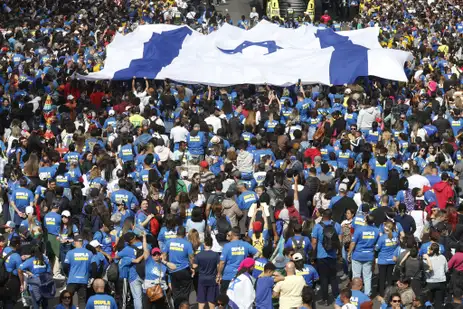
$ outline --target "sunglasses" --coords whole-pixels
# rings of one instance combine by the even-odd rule
[[[73,297],[69,296],[63,296],[63,299],[65,299],[69,300]]]
[[[392,300],[392,303],[399,303],[402,301],[400,300]]]

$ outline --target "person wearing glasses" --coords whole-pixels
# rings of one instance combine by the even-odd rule
[[[380,297],[378,297],[381,303],[381,309],[402,309],[401,301],[401,297],[399,293],[393,293],[390,298],[390,299],[389,303],[386,303],[384,299]]]
[[[59,300],[60,303],[57,305],[55,309],[76,309],[76,306],[72,304],[72,293],[67,290],[63,290],[60,295]]]

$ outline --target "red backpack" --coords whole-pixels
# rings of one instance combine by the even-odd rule
[[[299,212],[294,206],[292,206],[288,208],[287,207],[290,219],[293,217],[297,218],[299,224],[303,224],[301,223],[303,222]]]
[[[150,224],[150,231],[153,236],[157,236],[159,232],[160,228],[160,225],[157,219],[156,218],[152,218],[150,221],[149,226]]]

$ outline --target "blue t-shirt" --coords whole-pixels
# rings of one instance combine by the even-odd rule
[[[302,240],[301,247],[303,248],[306,255],[307,256],[310,250],[311,251],[312,250],[312,246],[309,238],[304,236],[298,236],[294,235],[296,236],[291,237],[287,240],[285,244],[285,248],[289,248],[296,249],[296,247],[295,243],[301,242]],[[295,241],[292,240],[294,239]]]
[[[262,277],[257,280],[256,287],[256,296],[255,303],[256,309],[264,309],[273,308],[272,301],[272,294],[274,282],[274,280],[272,276],[268,276],[270,277]]]
[[[90,267],[93,256],[92,252],[84,248],[76,248],[69,251],[66,255],[64,263],[68,264],[70,265],[70,269],[67,283],[86,284],[88,283],[91,267]]]
[[[103,251],[108,254],[111,255],[112,251],[112,240],[111,235],[108,234],[100,230],[95,233],[93,239],[98,241],[101,245]]]
[[[188,241],[182,238],[174,238],[167,241],[164,247],[164,251],[168,254],[169,258],[169,262],[170,262],[176,265],[176,269],[170,272],[176,272],[185,269],[189,267],[189,256],[194,254],[192,244]]]
[[[90,297],[87,302],[86,307],[85,309],[98,309],[102,308],[107,309],[116,309],[118,308],[115,300],[112,296],[104,294],[97,294]]]
[[[330,224],[330,222],[335,225],[334,226],[336,231],[340,236],[342,234],[341,227],[339,223],[332,221],[323,221],[318,224],[316,224],[312,232],[311,236],[317,240],[317,257],[318,259],[327,258],[336,258],[337,251],[334,249],[327,252],[324,248],[323,245],[323,226],[321,225],[326,225]]]
[[[33,204],[34,200],[34,196],[32,192],[28,189],[20,187],[13,191],[12,199],[18,209],[22,212],[24,211],[26,207]]]
[[[120,159],[121,159],[123,163],[128,163],[126,162],[134,161],[134,155],[133,146],[130,144],[125,144],[127,145],[123,145],[120,150],[118,155]]]
[[[51,271],[50,265],[48,260],[45,256],[43,263],[40,263],[35,257],[31,257],[22,263],[19,268],[23,271],[27,271],[31,272],[34,276],[34,277],[41,274],[46,272],[50,273]]]
[[[137,199],[132,192],[129,191],[124,189],[119,189],[111,194],[111,198],[110,198],[113,205],[113,213],[115,213],[117,209],[117,205],[120,204],[124,204],[127,208],[132,209],[132,205],[138,206],[139,204],[138,200]]]
[[[222,276],[223,280],[232,280],[235,276],[238,270],[239,265],[244,259],[250,255],[255,255],[258,251],[258,250],[245,241],[239,240],[234,240],[224,245],[221,256],[220,257],[220,261],[224,261],[225,265]]]
[[[257,194],[255,192],[251,191],[246,191],[242,193],[241,193],[237,199],[237,203],[240,209],[243,210],[248,210],[251,206],[253,204],[258,200]]]
[[[61,215],[56,212],[50,212],[45,215],[44,219],[46,228],[47,228],[48,233],[53,235],[58,236],[61,222]]]
[[[396,232],[392,232],[392,237],[390,240],[387,234],[382,234],[384,235],[380,236],[376,245],[375,250],[379,252],[378,255],[378,265],[385,265],[396,264],[393,260],[394,253],[398,245],[398,235],[400,235]]]
[[[9,254],[10,254],[8,257],[5,262],[5,267],[8,273],[12,273],[17,276],[18,274],[18,269],[19,269],[22,262],[21,256],[16,252],[11,254],[9,253],[13,251],[12,247],[7,247],[3,250],[2,255],[4,258]]]
[[[364,262],[369,261],[373,261],[374,255],[375,245],[379,237],[379,229],[374,226],[363,226],[356,229],[352,237],[352,242],[356,244],[352,255],[352,259],[356,261]]]
[[[352,295],[350,299],[350,303],[356,306],[357,306],[358,309],[360,309],[361,304],[365,302],[370,301],[370,299],[367,295],[362,292],[358,290],[350,290],[352,291]],[[336,299],[336,305],[341,306],[342,308],[343,304],[341,300],[339,295]]]
[[[296,269],[296,275],[303,276],[308,286],[313,287],[314,283],[314,282],[319,280],[319,275],[315,268],[311,265],[307,264],[304,264],[303,268],[300,270]]]
[[[255,260],[255,265],[253,270],[252,275],[255,279],[259,279],[258,278],[264,270],[265,265],[268,261],[266,258],[262,257],[259,258]]]
[[[422,256],[423,254],[427,254],[428,249],[432,243],[430,240],[429,242],[423,243],[420,248],[419,252],[419,256]],[[445,247],[441,244],[439,244],[439,252],[440,254],[444,254],[445,252]]]
[[[167,230],[167,226],[166,228],[165,226],[161,228],[158,235],[158,241],[164,244],[169,240],[177,237],[177,227],[176,227],[172,230]]]
[[[164,264],[156,262],[151,255],[150,255],[146,261],[145,264],[145,279],[148,280],[153,280],[157,281],[161,278],[163,281],[167,271],[167,267]]]

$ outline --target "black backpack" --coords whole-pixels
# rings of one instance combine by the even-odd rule
[[[337,231],[336,232],[335,226],[333,221],[332,221],[328,224],[323,224],[323,240],[322,244],[324,249],[328,252],[329,251],[336,250],[340,248],[340,243]]]
[[[119,271],[118,264],[114,262],[112,262],[109,266],[106,271],[107,280],[110,282],[117,282],[119,279]]]
[[[2,257],[0,255],[0,286],[4,286],[5,284],[8,280],[10,276],[10,273],[7,271],[6,266],[6,260],[13,254],[17,252],[15,251],[10,251],[6,256]]]
[[[136,271],[139,277],[143,280],[145,279],[145,262],[144,258],[141,262],[135,265]],[[131,245],[130,247],[132,247],[136,252],[136,258],[137,258],[144,254],[143,249],[140,249],[135,246]]]
[[[292,239],[292,246],[294,250],[294,253],[300,253],[304,259],[305,261],[306,257],[304,249],[304,240],[303,238],[299,239],[296,239],[294,236]]]
[[[227,239],[226,237],[228,233],[231,229],[231,225],[228,221],[225,216],[222,215],[221,217],[217,218],[216,223],[217,232],[216,237],[217,241],[227,241]]]

